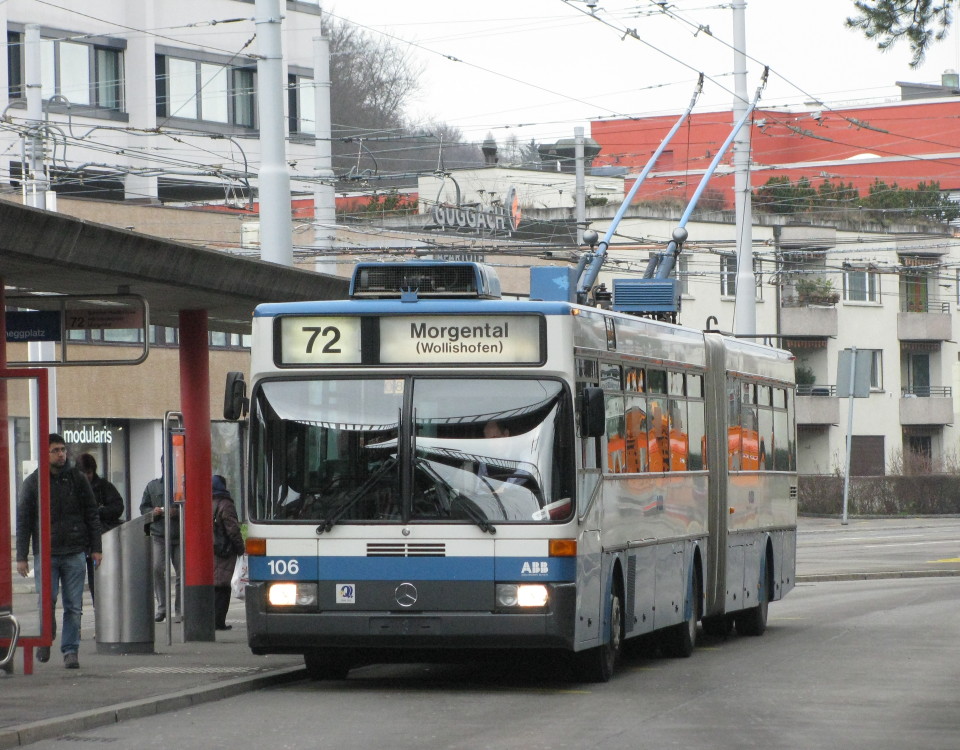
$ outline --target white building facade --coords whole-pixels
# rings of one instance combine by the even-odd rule
[[[0,22],[6,30],[7,54],[0,59],[0,102],[7,120],[0,132],[0,180],[19,186],[30,167],[47,174],[27,175],[78,195],[84,186],[94,198],[119,191],[127,201],[193,200],[202,195],[243,203],[253,198],[260,159],[257,106],[257,44],[253,0],[208,0],[201,4],[184,0],[94,0],[81,4],[40,4],[24,0],[0,2]],[[308,193],[314,152],[314,38],[321,36],[319,3],[315,2],[278,2],[282,10],[283,62],[287,92],[284,100],[291,141],[288,145],[289,162],[307,163],[301,188]],[[43,94],[42,121],[27,116],[28,93],[38,82]],[[43,158],[31,159],[31,136],[42,136]],[[39,43],[32,42],[31,26],[39,26]]]

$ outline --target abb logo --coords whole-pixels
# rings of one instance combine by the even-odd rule
[[[521,571],[522,575],[545,575],[549,573],[548,561],[542,561],[540,562],[525,562],[522,567]]]

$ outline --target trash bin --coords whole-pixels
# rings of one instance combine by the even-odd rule
[[[98,654],[154,653],[154,591],[151,560],[151,541],[146,524],[151,520],[150,516],[139,516],[105,533],[102,538],[102,560],[95,573],[95,628]]]

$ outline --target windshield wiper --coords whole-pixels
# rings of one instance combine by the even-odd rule
[[[397,464],[397,459],[391,456],[386,459],[381,467],[372,473],[364,482],[345,498],[343,502],[317,527],[316,531],[318,535],[328,531],[350,510],[383,475]]]
[[[459,501],[459,505],[475,524],[483,531],[495,535],[496,529],[492,522],[485,516],[484,512],[457,491],[455,499],[451,502],[451,510],[454,504]]]
[[[496,534],[496,529],[494,525],[480,509],[454,488],[438,473],[432,468],[426,459],[416,457],[416,466],[431,478],[433,482],[441,485],[455,496],[450,504],[451,511],[454,504],[458,502],[470,519],[483,531],[492,535]]]

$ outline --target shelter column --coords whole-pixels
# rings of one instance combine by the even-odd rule
[[[209,373],[208,317],[206,310],[181,310],[179,314],[180,330],[180,399],[185,431],[186,502],[184,512],[184,568],[182,572],[184,584],[184,641],[215,641],[212,534],[212,487]]]

